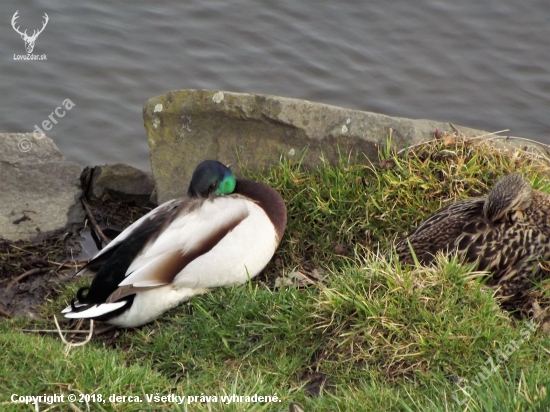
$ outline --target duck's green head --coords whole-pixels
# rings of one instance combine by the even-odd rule
[[[236,179],[231,170],[219,162],[211,160],[206,160],[199,164],[193,173],[191,181],[188,190],[188,196],[193,197],[203,197],[205,198],[217,195],[222,195],[231,194],[235,189],[236,183]]]

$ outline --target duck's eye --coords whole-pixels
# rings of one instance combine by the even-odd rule
[[[211,192],[215,191],[218,185],[218,184],[219,183],[215,182],[211,184],[209,188],[210,193]]]

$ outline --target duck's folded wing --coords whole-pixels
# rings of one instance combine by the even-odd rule
[[[465,226],[473,222],[478,222],[482,217],[482,210],[485,199],[484,197],[465,199],[451,204],[441,209],[428,218],[415,229],[397,243],[396,250],[402,262],[409,263],[413,263],[412,249],[420,262],[426,264],[432,261],[436,253],[440,250],[445,250],[463,233]]]
[[[155,239],[146,245],[127,270],[127,277],[119,284],[119,288],[108,297],[107,302],[114,302],[137,292],[171,283],[178,274],[191,262],[198,257],[207,253],[214,247],[248,216],[249,210],[245,199],[237,197],[219,197],[210,200],[206,200],[197,207],[187,210],[183,209],[179,215],[174,217]]]
[[[134,235],[137,231],[141,231],[145,227],[161,226],[168,216],[181,206],[184,200],[185,199],[174,199],[159,206],[133,223],[94,256],[90,262],[85,265],[82,269],[78,271],[76,275],[80,276],[84,275],[88,272],[96,272],[110,257],[119,247],[123,241]]]

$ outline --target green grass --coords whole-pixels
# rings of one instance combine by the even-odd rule
[[[550,338],[535,324],[500,309],[491,292],[469,267],[452,258],[440,258],[434,267],[400,267],[391,250],[392,243],[437,209],[455,199],[487,193],[497,178],[512,171],[522,171],[538,189],[550,192],[550,184],[539,165],[522,156],[511,157],[483,147],[434,145],[419,149],[413,157],[399,158],[388,152],[381,154],[382,165],[362,166],[343,158],[339,166],[306,171],[298,164],[286,160],[263,176],[248,176],[268,182],[282,193],[288,206],[289,224],[282,245],[263,276],[243,286],[217,290],[194,299],[140,329],[122,331],[111,339],[96,337],[85,346],[72,348],[68,354],[58,336],[22,333],[21,328],[53,328],[52,317],[64,307],[79,285],[73,285],[53,301],[46,303],[38,320],[16,319],[0,323],[0,348],[4,357],[0,369],[1,410],[34,410],[34,406],[9,404],[9,395],[73,394],[140,395],[142,402],[91,402],[91,410],[287,411],[291,401],[301,403],[307,411],[542,411],[550,409],[550,361],[545,348],[550,348]],[[296,270],[310,275],[315,269],[327,271],[325,281],[306,287],[273,288],[274,279]],[[146,394],[216,396],[219,402],[174,405],[166,401],[146,401]],[[233,395],[276,395],[279,402],[240,403],[222,404],[220,397]],[[537,292],[542,302],[548,299],[547,285]],[[57,404],[57,410],[68,410],[69,403]],[[86,410],[86,403],[74,403],[81,410]],[[40,411],[50,406],[42,403]]]

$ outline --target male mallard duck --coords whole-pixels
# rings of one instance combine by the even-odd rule
[[[279,193],[264,183],[236,179],[232,172],[218,161],[201,162],[193,173],[186,197],[166,202],[135,222],[95,256],[82,270],[97,272],[90,286],[79,289],[70,306],[61,312],[68,318],[89,318],[106,322],[122,327],[135,327],[149,322],[192,296],[204,293],[213,288],[241,284],[254,277],[268,264],[278,246],[285,230],[287,217],[285,204]]]
[[[512,173],[499,180],[487,197],[479,197],[462,200],[442,208],[409,234],[397,244],[396,249],[401,262],[413,264],[412,248],[419,262],[426,264],[432,262],[436,253],[441,250],[447,253],[457,252],[466,262],[478,262],[477,269],[492,273],[487,284],[499,288],[499,295],[510,298],[528,286],[531,281],[538,281],[544,276],[544,269],[539,265],[539,260],[548,260],[550,256],[550,195],[533,190],[530,184],[521,174]]]

